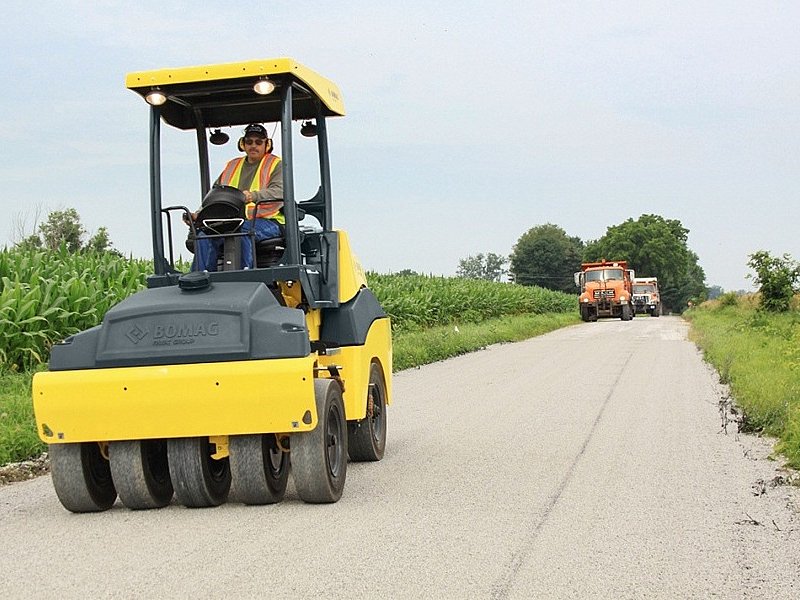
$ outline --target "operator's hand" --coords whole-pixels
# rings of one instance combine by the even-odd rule
[[[245,201],[249,203],[253,201],[253,195],[251,191],[247,190],[243,192],[245,200]]]
[[[197,216],[197,212],[193,212],[189,214],[191,215],[191,222],[187,219],[187,217],[186,213],[182,213],[182,218],[183,222],[187,225],[190,225],[192,221],[193,222],[196,221]]]

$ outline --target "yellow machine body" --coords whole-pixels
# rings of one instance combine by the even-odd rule
[[[39,438],[48,443],[204,436],[211,435],[305,431],[313,429],[317,421],[313,398],[313,356],[302,358],[198,364],[136,367],[37,373],[33,382],[33,397]]]
[[[33,400],[39,438],[46,443],[64,443],[264,433],[294,433],[312,430],[318,424],[313,395],[313,379],[337,373],[342,386],[346,420],[360,420],[366,416],[370,368],[374,362],[381,368],[386,386],[386,403],[390,405],[392,397],[392,348],[390,319],[382,318],[372,322],[364,345],[343,346],[334,353],[296,358],[46,372],[35,374],[33,381]],[[338,230],[339,242],[340,302],[350,300],[366,283],[366,277],[350,246],[347,234]],[[306,321],[311,341],[319,340],[322,311],[317,309],[306,312]],[[300,286],[282,284],[282,291],[288,306],[296,305],[301,301]]]

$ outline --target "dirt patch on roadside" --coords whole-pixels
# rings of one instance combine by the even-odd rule
[[[39,457],[16,463],[11,463],[6,465],[0,466],[0,485],[8,484],[21,481],[29,480],[50,472],[50,466],[47,453],[43,453]]]

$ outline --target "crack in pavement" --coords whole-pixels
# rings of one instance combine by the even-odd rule
[[[550,498],[544,512],[539,520],[524,539],[520,547],[512,557],[505,574],[492,588],[491,599],[496,600],[506,599],[520,569],[527,558],[543,526],[573,477],[575,469],[583,456],[594,434],[607,406],[619,383],[631,359],[635,353],[635,349],[632,349],[627,357],[603,402],[581,447],[555,492]]]

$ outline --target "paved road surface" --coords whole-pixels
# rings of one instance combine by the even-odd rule
[[[336,505],[314,506],[300,503],[290,483],[286,501],[276,506],[250,507],[235,504],[193,510],[174,505],[158,511],[132,512],[118,504],[107,513],[74,516],[61,508],[48,477],[0,488],[0,589],[4,598],[420,598],[800,598],[800,496],[797,488],[771,485],[779,466],[765,459],[770,445],[751,437],[721,433],[720,388],[693,345],[686,340],[687,327],[680,319],[664,317],[582,324],[518,344],[504,345],[396,375],[386,458],[378,464],[350,464],[344,497]]]

